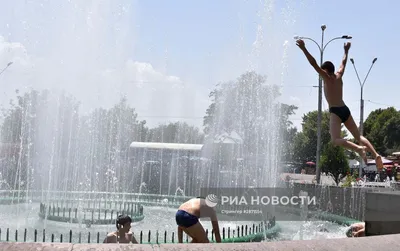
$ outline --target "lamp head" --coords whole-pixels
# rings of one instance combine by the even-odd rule
[[[352,36],[344,35],[340,38],[345,39],[352,39]]]
[[[350,58],[351,63],[354,64],[354,59],[352,58]]]
[[[321,25],[321,29],[324,31],[326,29],[326,25],[322,24],[324,25]]]
[[[374,58],[372,62],[373,65],[377,60],[377,58]]]

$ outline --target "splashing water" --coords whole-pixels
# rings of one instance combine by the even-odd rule
[[[142,182],[139,187],[139,194],[142,194],[143,193],[143,189],[145,189],[146,191],[147,185],[145,182]]]
[[[104,192],[104,199],[110,200],[122,198],[118,193],[129,193],[192,196],[198,194],[201,187],[259,187],[276,186],[281,157],[282,125],[279,119],[281,112],[277,98],[278,87],[284,85],[289,65],[288,54],[290,43],[286,40],[290,35],[294,19],[291,15],[295,1],[287,1],[282,15],[276,10],[281,7],[273,0],[261,1],[256,22],[255,39],[250,48],[246,48],[244,36],[238,53],[241,58],[235,59],[233,64],[239,68],[248,70],[240,80],[242,85],[225,89],[218,98],[219,105],[210,128],[211,154],[198,153],[194,149],[187,158],[180,158],[187,153],[182,150],[172,153],[167,150],[146,149],[132,158],[130,145],[134,141],[161,141],[165,136],[151,138],[146,135],[138,116],[148,117],[191,117],[198,111],[195,104],[204,102],[205,96],[197,100],[200,88],[168,73],[173,51],[163,44],[164,69],[160,73],[149,63],[136,62],[127,55],[142,57],[139,24],[132,19],[139,8],[129,1],[71,1],[60,2],[28,2],[22,7],[18,4],[11,4],[9,12],[15,14],[20,24],[12,31],[26,38],[23,43],[7,43],[12,53],[5,55],[14,59],[15,74],[2,74],[7,100],[17,88],[19,97],[17,104],[9,105],[10,111],[4,118],[1,139],[13,143],[18,149],[17,153],[10,154],[1,162],[0,177],[0,189],[17,190],[17,197],[31,203],[36,191],[40,191],[41,201],[48,204],[56,192],[61,200],[71,192],[81,192],[75,198],[82,201],[91,193]],[[72,224],[58,225],[46,220],[37,224],[37,206],[27,202],[28,206],[6,205],[0,214],[4,227],[44,227],[56,232],[60,229],[84,230],[85,226],[76,226]],[[145,219],[142,228],[158,228],[158,220],[154,215],[161,217],[166,226],[176,229],[172,213],[169,221],[164,219],[164,209],[145,208],[150,212]],[[178,128],[179,136],[176,141],[187,142],[193,136]],[[227,80],[237,78],[237,72],[228,65],[229,75]],[[32,38],[35,33],[46,39]],[[260,72],[267,77],[261,77],[253,72]],[[162,199],[162,203],[169,204],[169,199]],[[165,120],[151,121],[155,125]],[[149,50],[158,50],[154,44]],[[232,110],[232,101],[238,101]],[[36,51],[40,58],[33,55]]]
[[[179,196],[178,195],[179,192],[180,196],[185,196],[184,190],[183,190],[179,187],[178,187],[175,192],[175,196]]]

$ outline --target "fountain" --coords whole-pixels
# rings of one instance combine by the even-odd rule
[[[1,194],[5,202],[0,211],[1,229],[7,229],[7,241],[9,230],[24,233],[27,241],[59,239],[81,242],[96,238],[101,242],[107,232],[114,230],[114,217],[121,212],[129,213],[134,217],[133,231],[147,242],[158,242],[158,230],[169,240],[174,238],[175,225],[174,214],[177,207],[188,198],[199,195],[202,188],[217,187],[277,187],[281,151],[282,108],[277,94],[284,83],[289,44],[283,37],[291,37],[290,31],[282,35],[280,28],[273,27],[271,20],[265,20],[273,13],[274,5],[267,1],[263,4],[255,41],[248,56],[241,55],[236,62],[250,61],[248,70],[230,85],[225,85],[214,93],[215,104],[213,116],[209,116],[207,137],[203,144],[172,144],[156,143],[133,147],[133,143],[158,140],[145,132],[145,121],[139,119],[141,115],[157,116],[149,107],[157,107],[157,112],[163,111],[167,117],[193,101],[191,94],[182,92],[193,88],[184,84],[176,77],[158,72],[150,65],[129,60],[124,55],[132,54],[130,42],[135,40],[130,32],[133,7],[126,3],[118,5],[111,1],[94,1],[90,4],[76,1],[67,1],[49,6],[31,3],[23,8],[33,10],[42,8],[58,16],[54,20],[57,31],[45,36],[51,45],[44,53],[45,60],[32,61],[26,54],[42,41],[28,41],[29,51],[22,50],[12,65],[29,76],[28,80],[19,79],[17,97],[2,118],[1,139],[16,149],[1,160],[0,179]],[[268,239],[274,225],[258,224],[266,219],[259,218],[259,222],[222,221],[221,227],[228,229],[226,242],[249,235],[258,240]],[[306,236],[306,224],[299,222],[275,222],[282,225],[283,233],[278,239],[291,239],[299,231]],[[301,217],[304,221],[310,209],[302,209]],[[272,30],[271,38],[266,44],[266,30]],[[181,142],[188,142],[191,136],[182,134]],[[211,225],[205,221],[204,226],[210,230]],[[38,23],[32,19],[23,23]],[[265,72],[266,77],[255,72]],[[90,226],[96,224],[96,232]],[[149,231],[143,238],[142,232]],[[51,32],[43,29],[39,32]],[[11,82],[11,75],[6,78]]]
[[[184,191],[179,187],[176,189],[175,196],[179,195],[178,194],[178,192],[181,196],[185,196]]]
[[[131,216],[133,222],[137,222],[144,219],[143,212],[143,207],[138,203],[127,202],[123,203],[119,203],[108,201],[109,202],[99,200],[93,201],[74,201],[63,200],[61,201],[51,202],[51,205],[40,203],[40,210],[39,214],[40,218],[52,221],[85,224],[88,228],[92,225],[105,225],[110,224],[115,225],[117,216],[121,214],[127,214]]]

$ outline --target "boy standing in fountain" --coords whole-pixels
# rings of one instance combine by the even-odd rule
[[[178,242],[183,244],[183,231],[192,238],[192,243],[209,243],[207,235],[203,227],[199,221],[199,218],[204,218],[206,217],[211,219],[213,229],[215,236],[216,242],[220,244],[221,239],[218,222],[215,210],[211,207],[207,206],[205,202],[204,198],[198,197],[199,198],[194,198],[187,201],[180,206],[176,214],[176,222],[178,226]]]
[[[329,105],[330,119],[330,131],[332,143],[337,146],[341,146],[359,153],[367,165],[366,150],[372,153],[375,159],[378,171],[382,170],[383,164],[381,156],[377,153],[372,145],[365,137],[361,136],[357,126],[354,121],[349,109],[345,104],[343,100],[343,83],[342,79],[345,69],[349,50],[351,45],[349,42],[344,45],[344,56],[339,70],[335,73],[335,68],[332,62],[328,61],[324,62],[321,67],[317,63],[311,54],[306,49],[304,41],[300,39],[296,41],[297,46],[303,51],[309,62],[317,72],[324,82],[324,91],[325,97]],[[360,145],[355,144],[345,139],[341,138],[341,126],[342,122]]]

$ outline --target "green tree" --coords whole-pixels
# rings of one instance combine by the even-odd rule
[[[301,132],[297,133],[294,139],[294,158],[297,162],[304,163],[308,161],[316,162],[317,138],[317,125],[318,111],[312,111],[303,115],[302,130]],[[331,137],[329,131],[329,126],[330,114],[328,111],[324,111],[322,114],[321,126],[322,124],[321,133],[321,143],[322,149],[331,142]],[[342,130],[341,135],[343,137],[347,137],[346,131]]]
[[[394,107],[390,107],[386,109],[378,109],[370,113],[366,120],[364,124],[364,134],[370,141],[374,146],[378,153],[385,154],[390,154],[394,151],[400,150],[400,111],[397,111]]]
[[[11,100],[10,107],[2,110],[1,143],[19,147],[6,157],[0,166],[3,179],[14,188],[25,188],[73,190],[81,189],[119,191],[123,187],[127,187],[127,182],[131,182],[128,152],[130,143],[146,137],[147,129],[144,121],[137,121],[137,115],[134,108],[129,106],[126,98],[122,98],[115,106],[109,109],[100,108],[87,115],[79,115],[79,102],[73,97],[64,93],[57,95],[44,91],[31,90],[23,94],[17,93],[16,99]]]
[[[145,121],[139,121],[135,109],[129,105],[127,98],[123,97],[110,109],[98,108],[87,114],[79,114],[80,103],[74,97],[64,93],[56,95],[47,91],[40,91],[32,90],[22,94],[17,90],[15,99],[10,100],[10,106],[1,112],[2,118],[0,127],[2,150],[5,145],[13,149],[0,163],[1,183],[17,189],[54,189],[62,191],[89,190],[121,192],[128,188],[133,188],[133,174],[129,152],[130,144],[134,141],[151,141],[185,143],[202,143],[204,136],[198,128],[181,122],[172,123],[154,128],[148,128]]]
[[[297,128],[295,127],[291,127],[287,128],[283,133],[283,139],[284,143],[282,155],[282,159],[287,161],[290,162],[294,161],[295,159],[295,140],[298,133]]]
[[[57,177],[65,177],[65,166],[70,150],[69,140],[73,133],[71,125],[76,122],[79,103],[74,98],[63,93],[58,96],[49,95],[49,91],[41,91],[31,90],[23,94],[16,90],[16,104],[13,99],[10,102],[10,107],[3,110],[3,122],[1,126],[1,142],[4,143],[17,146],[18,150],[11,153],[6,159],[2,168],[2,172],[6,178],[7,182],[15,188],[21,189],[26,188],[30,189],[35,185],[49,184],[48,179],[51,172],[59,174]],[[53,179],[54,183],[61,184],[57,179]]]
[[[393,152],[400,150],[400,115],[399,113],[394,117],[390,118],[385,124],[385,134],[384,138],[385,152],[388,155],[392,153]]]
[[[364,135],[369,135],[371,132],[374,125],[378,117],[383,111],[383,109],[377,109],[373,111],[372,111],[368,116],[366,120],[364,121],[363,125]]]
[[[296,127],[293,126],[293,122],[289,120],[289,116],[293,115],[298,108],[299,107],[297,107],[293,105],[281,104],[280,121],[280,125],[279,125],[281,136],[282,134],[282,145],[281,150],[282,152],[282,156],[281,156],[284,161],[290,162],[294,161],[295,157],[294,150],[295,152],[295,138],[298,132]]]
[[[194,126],[189,125],[184,122],[175,122],[177,123],[172,123],[160,125],[154,128],[149,129],[146,141],[154,142],[175,143],[198,144],[202,144],[204,140],[204,135],[200,131],[200,129]]]
[[[80,179],[86,179],[86,186],[93,190],[103,190],[116,192],[121,191],[127,187],[132,187],[132,171],[129,165],[129,146],[134,141],[139,141],[145,138],[148,130],[145,126],[145,121],[138,121],[135,109],[130,106],[127,99],[122,97],[119,102],[109,109],[100,108],[96,109],[86,117],[81,119],[78,128],[77,134],[79,138],[76,142],[76,146],[73,151],[80,151],[75,155],[79,156],[78,166],[82,163],[86,163],[84,168],[78,170],[71,166],[69,170],[75,170],[75,174],[70,177],[74,179],[75,184],[80,182]],[[78,171],[82,175],[77,175]]]
[[[340,180],[340,176],[344,177],[350,170],[348,160],[343,147],[334,146],[330,141],[329,143],[325,144],[322,152],[320,165],[321,171],[332,174],[334,178],[337,185],[339,184]]]
[[[302,122],[302,131],[298,133],[295,137],[294,144],[295,159],[296,161],[304,163],[308,161],[316,161],[317,139],[317,123],[318,111],[312,111],[303,115]],[[321,145],[323,146],[330,142],[329,125],[329,112],[324,111],[322,114],[322,118],[321,123],[322,127],[321,134]]]
[[[203,123],[206,136],[212,138],[219,134],[236,132],[243,140],[243,152],[245,156],[255,156],[264,153],[269,146],[276,145],[279,153],[285,151],[284,156],[290,156],[291,143],[296,132],[288,118],[298,107],[279,103],[277,99],[280,95],[279,87],[275,85],[267,84],[266,77],[253,72],[246,72],[234,81],[218,84],[210,94],[211,103],[206,111]],[[280,132],[275,134],[273,132]]]

